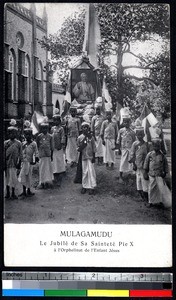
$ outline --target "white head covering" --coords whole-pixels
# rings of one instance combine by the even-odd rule
[[[112,103],[108,102],[109,103],[105,103],[105,109],[106,111],[110,111],[112,107]]]
[[[54,111],[54,115],[56,115],[60,114],[60,112],[58,108],[55,108]]]
[[[84,114],[83,116],[83,120],[88,123],[90,124],[90,118],[88,114]]]
[[[161,129],[158,127],[149,127],[150,135],[151,135],[151,139],[160,138],[161,133]]]
[[[102,97],[98,97],[96,100],[97,103],[102,103]]]
[[[29,120],[25,120],[24,125],[25,126],[24,131],[31,131],[32,133],[32,129],[31,124]]]
[[[16,126],[16,120],[15,119],[11,119],[10,124],[12,126]]]
[[[153,142],[157,142],[157,141],[161,142],[161,138],[157,137],[153,138],[151,138],[152,143]]]
[[[18,128],[16,126],[16,120],[15,119],[11,119],[10,124],[9,122],[10,126],[6,129],[11,130],[19,131],[18,130]]]
[[[138,132],[143,132],[144,134],[144,127],[140,126],[136,126],[135,129],[136,134]]]
[[[120,124],[122,124],[124,119],[130,119],[131,117],[130,116],[130,112],[128,107],[124,107],[120,109]]]
[[[81,127],[86,126],[87,125],[90,129],[90,123],[86,122],[83,122],[81,125]]]

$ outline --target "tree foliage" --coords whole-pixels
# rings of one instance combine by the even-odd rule
[[[71,62],[79,56],[81,55],[83,42],[84,38],[84,23],[85,13],[84,11],[80,13],[75,13],[75,14],[67,18],[62,25],[61,29],[54,35],[50,34],[48,37],[44,36],[43,39],[38,41],[42,47],[49,51],[50,55],[50,60],[47,66],[53,69],[52,70],[57,72],[61,83],[65,84],[67,80],[69,67]]]
[[[112,42],[117,43],[119,42],[119,37],[121,37],[120,42],[131,42],[135,40],[145,40],[150,38],[152,34],[157,34],[164,38],[168,38],[169,30],[169,6],[164,4],[142,4],[138,3],[134,4],[120,3],[97,3],[96,6],[98,14],[99,19],[99,23],[101,28],[102,37],[104,41],[112,43]]]
[[[112,5],[111,3],[96,4],[102,36],[102,41],[100,49],[103,57],[110,55],[116,55],[116,71],[117,77],[116,84],[119,101],[122,105],[125,97],[125,90],[124,90],[126,79],[131,79],[139,81],[149,81],[158,86],[161,82],[158,77],[157,72],[162,69],[164,65],[168,73],[169,67],[169,61],[167,56],[163,53],[163,57],[157,58],[150,55],[144,57],[131,51],[131,43],[139,41],[153,40],[156,35],[162,37],[162,39],[169,39],[169,14],[167,5],[159,4],[127,4],[117,3]],[[145,71],[146,70],[150,71],[149,76],[138,77],[126,74],[126,71],[133,68],[139,68]],[[124,66],[122,64],[124,54],[128,54],[138,59],[138,65]]]
[[[150,3],[146,4],[134,3],[96,3],[95,6],[97,13],[100,26],[102,42],[99,48],[99,62],[101,70],[106,77],[108,88],[114,103],[118,101],[122,104],[125,100],[133,110],[137,109],[138,103],[137,98],[139,101],[141,91],[140,86],[146,87],[145,97],[144,101],[150,101],[152,110],[156,110],[156,103],[162,109],[168,109],[168,104],[170,100],[169,56],[167,46],[169,39],[169,6],[165,4]],[[83,10],[80,14],[76,13],[72,16],[66,19],[58,33],[43,39],[40,43],[51,53],[52,67],[58,71],[59,77],[63,83],[66,79],[70,62],[76,57],[81,56],[84,37],[84,23],[85,13]],[[159,38],[164,45],[162,51],[158,55],[154,55],[150,51],[145,57],[141,54],[133,53],[130,46],[136,42],[154,41]],[[133,56],[139,62],[134,65],[128,66],[123,66],[123,57],[127,54]],[[133,68],[138,68],[147,72],[147,76],[144,72],[142,77],[133,76],[126,72]],[[113,68],[106,61],[107,57],[114,55],[116,58]]]

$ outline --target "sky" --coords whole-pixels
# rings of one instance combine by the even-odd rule
[[[83,8],[86,8],[88,4],[86,3],[35,3],[36,7],[37,15],[40,17],[42,17],[44,5],[46,6],[46,9],[48,17],[48,34],[55,34],[61,27],[65,19],[74,13],[74,12],[79,11]],[[161,44],[160,42],[156,42],[152,45],[151,43],[145,43],[147,42],[143,43],[136,43],[133,45],[131,45],[131,49],[135,54],[139,54],[146,55],[149,50],[151,54],[158,53],[161,51]],[[132,65],[136,64],[137,61],[135,57],[132,56],[125,53],[123,61],[123,66]],[[142,70],[134,69],[128,69],[128,72],[132,75],[138,76],[140,77],[143,75]],[[23,3],[24,7],[30,8],[30,3]],[[112,65],[114,63],[113,58],[114,57],[111,57],[111,61]]]
[[[81,7],[85,7],[88,5],[85,3],[60,3],[35,3],[36,7],[36,12],[39,17],[42,17],[44,5],[46,6],[46,9],[48,17],[48,33],[51,34],[49,33],[53,34],[57,32],[66,18],[68,17],[76,11],[79,11]],[[24,6],[28,8],[30,8],[30,3],[23,3]]]

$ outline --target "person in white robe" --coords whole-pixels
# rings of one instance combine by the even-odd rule
[[[133,142],[136,140],[136,136],[134,131],[130,128],[130,118],[131,117],[127,116],[123,118],[123,125],[124,127],[119,130],[117,140],[117,146],[118,148],[121,152],[120,166],[119,170],[120,172],[119,183],[124,183],[123,177],[123,173],[133,172],[133,164],[131,163],[129,163],[130,157],[130,153]]]
[[[17,170],[19,170],[23,159],[22,152],[22,146],[21,142],[17,139],[18,128],[15,126],[11,126],[9,127],[8,128],[8,135],[9,139],[4,141],[4,154],[3,156],[4,160],[5,182],[6,190],[6,194],[5,198],[7,199],[11,198],[12,199],[18,199],[18,198],[15,192],[18,183],[17,174]]]
[[[91,132],[92,132],[95,139],[96,147],[97,148],[96,157],[98,159],[98,163],[99,165],[103,163],[104,149],[104,145],[102,143],[102,139],[100,135],[101,127],[104,119],[101,113],[101,108],[99,105],[96,109],[96,114],[97,115],[93,116],[91,123]]]
[[[31,191],[32,183],[32,177],[33,165],[39,160],[38,155],[38,151],[36,142],[32,139],[32,127],[31,129],[30,124],[29,122],[29,127],[26,127],[24,130],[24,134],[25,140],[22,144],[23,160],[21,170],[18,178],[19,182],[23,185],[23,191],[20,196],[28,197],[34,195],[34,192]]]
[[[40,125],[41,129],[41,133],[37,136],[36,141],[39,153],[39,188],[48,188],[52,187],[53,183],[53,173],[52,164],[51,159],[52,161],[53,147],[53,137],[48,133],[49,129],[49,122],[48,124],[46,120],[41,124]]]
[[[116,139],[117,137],[118,127],[117,123],[112,121],[112,113],[111,111],[107,111],[106,114],[106,120],[103,121],[101,128],[100,133],[102,140],[102,144],[105,146],[104,161],[106,163],[106,167],[109,168],[109,163],[112,170],[114,168],[115,158]]]
[[[65,157],[64,153],[65,147],[65,135],[63,127],[61,125],[61,119],[60,115],[57,115],[57,114],[53,116],[54,125],[51,129],[51,133],[53,138],[53,162],[52,162],[54,178],[56,184],[59,186],[61,185],[62,178],[64,173],[66,169],[65,164]]]
[[[69,164],[70,162],[70,167],[73,167],[77,165],[78,159],[77,143],[77,139],[79,135],[80,127],[80,122],[79,118],[76,117],[77,109],[73,107],[73,109],[71,106],[70,111],[70,115],[68,119],[66,124],[67,138],[66,155],[66,159]]]
[[[82,133],[78,138],[77,144],[78,146],[78,151],[82,153],[82,189],[80,193],[85,194],[87,189],[89,190],[89,194],[91,195],[95,193],[96,181],[96,175],[94,166],[95,160],[95,153],[96,151],[95,140],[90,131],[90,127],[89,123],[83,122],[82,125]]]
[[[171,192],[166,183],[165,179],[166,175],[168,172],[168,165],[167,160],[165,156],[161,150],[161,139],[159,138],[153,138],[152,141],[153,150],[147,154],[144,164],[144,171],[145,169],[144,178],[149,181],[149,187],[148,191],[149,199],[148,207],[154,206],[159,204],[168,208],[171,207]]]

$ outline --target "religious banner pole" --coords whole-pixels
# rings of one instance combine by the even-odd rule
[[[100,25],[99,27],[98,19],[95,8],[93,3],[89,3],[88,6],[86,14],[85,23],[85,30],[83,48],[83,55],[84,53],[87,57],[88,56],[90,62],[96,69],[98,66],[97,56],[98,46],[101,42]]]

